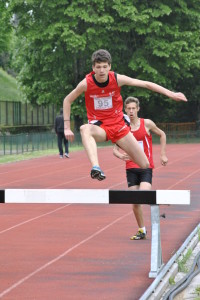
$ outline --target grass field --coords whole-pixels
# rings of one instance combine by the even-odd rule
[[[17,87],[17,83],[15,78],[6,73],[5,71],[0,68],[0,101],[19,101],[21,100],[19,91]]]
[[[27,160],[44,156],[53,155],[58,155],[58,149],[47,149],[49,150],[44,150],[32,152],[28,152],[21,154],[12,155],[8,155],[0,156],[0,164],[2,164],[14,162],[18,161]],[[81,146],[74,146],[69,149],[71,154],[71,152],[83,150],[83,147]]]

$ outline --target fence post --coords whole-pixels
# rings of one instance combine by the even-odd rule
[[[10,142],[10,156],[12,153],[12,135],[9,136]]]
[[[3,138],[3,142],[4,148],[3,146],[4,152],[4,156],[6,153],[6,146],[5,145],[6,141],[6,137],[4,133]]]
[[[18,135],[16,135],[16,151],[18,155]]]

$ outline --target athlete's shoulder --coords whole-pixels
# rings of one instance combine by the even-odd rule
[[[91,73],[86,74],[85,78],[87,79],[88,78],[92,78],[92,76],[96,73],[93,71],[89,72]]]
[[[147,129],[150,130],[154,129],[156,126],[156,124],[150,119],[144,119],[144,124]]]
[[[144,121],[145,126],[147,126],[153,124],[153,121],[149,119],[143,119]]]
[[[78,91],[85,92],[87,89],[87,82],[85,77],[82,81],[80,81],[76,88]]]

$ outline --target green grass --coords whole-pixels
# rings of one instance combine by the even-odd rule
[[[180,260],[178,260],[178,268],[179,272],[187,273],[188,271],[187,266],[186,268],[186,264],[188,260],[192,254],[192,250],[190,247],[185,255],[182,256],[184,257]]]
[[[169,280],[169,284],[171,285],[175,285],[175,277],[173,276],[174,277],[170,277]]]
[[[3,70],[0,67],[0,101],[19,101],[21,100],[20,95],[20,93],[17,87],[17,83],[15,78],[8,74]]]
[[[27,160],[41,157],[53,155],[58,155],[58,150],[56,149],[47,149],[49,150],[44,150],[32,152],[22,153],[24,154],[10,155],[0,156],[0,164],[2,164],[14,162],[25,160]],[[69,149],[71,154],[72,151],[73,152],[83,150],[83,147],[81,146],[75,146]]]
[[[200,286],[197,286],[194,293],[197,297],[196,296],[195,300],[199,300],[200,298]]]

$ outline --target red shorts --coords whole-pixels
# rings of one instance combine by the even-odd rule
[[[114,143],[115,143],[122,138],[127,135],[130,131],[130,128],[125,122],[123,118],[121,121],[116,123],[117,124],[111,125],[106,125],[102,123],[100,126],[101,128],[105,130],[107,136],[107,140],[111,140],[113,144]]]

